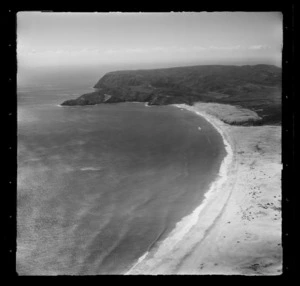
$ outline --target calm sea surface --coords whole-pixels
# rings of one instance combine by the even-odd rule
[[[216,177],[225,152],[221,137],[212,126],[203,119],[187,111],[168,106],[148,107],[141,103],[104,104],[95,106],[75,107],[61,107],[57,105],[63,101],[93,90],[86,83],[81,85],[77,82],[66,87],[43,84],[32,86],[18,87],[18,137],[17,272],[21,275],[46,275],[69,274],[83,275],[124,273],[148,250],[168,235],[181,218],[189,214],[200,204],[209,185]]]

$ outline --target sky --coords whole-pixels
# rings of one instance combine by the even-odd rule
[[[278,12],[214,12],[150,13],[63,13],[41,12],[18,12],[17,17],[17,54],[18,68],[103,65],[125,64],[150,64],[157,63],[161,65],[173,63],[174,66],[198,64],[256,64],[263,63],[281,65],[282,36],[282,14]]]

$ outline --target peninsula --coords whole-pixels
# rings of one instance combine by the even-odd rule
[[[258,117],[243,122],[243,125],[251,125],[278,124],[281,120],[281,68],[270,65],[247,65],[243,66],[211,65],[193,66],[146,70],[131,70],[110,72],[106,74],[96,83],[94,92],[84,94],[76,99],[67,100],[60,105],[64,106],[85,105],[93,105],[101,103],[134,102],[146,102],[150,105],[185,104],[192,105],[197,102],[228,104],[245,108],[257,113]],[[231,124],[236,124],[232,120]]]

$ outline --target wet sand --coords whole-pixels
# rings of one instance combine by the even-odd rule
[[[198,103],[193,106],[189,106],[181,104],[175,106],[195,112],[204,117],[220,132],[223,137],[225,145],[229,144],[226,149],[229,154],[225,158],[226,162],[221,165],[221,177],[214,182],[209,191],[204,202],[191,214],[178,223],[173,232],[160,244],[136,263],[127,274],[213,274],[278,275],[282,273],[281,216],[281,126],[233,126],[224,122],[230,122],[241,123],[250,119],[257,120],[257,114],[248,110],[226,105],[207,103]]]

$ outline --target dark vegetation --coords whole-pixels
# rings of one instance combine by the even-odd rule
[[[162,105],[184,103],[190,105],[196,102],[210,102],[228,104],[239,106],[255,111],[262,119],[254,124],[280,124],[281,120],[281,68],[269,65],[237,66],[208,65],[204,66],[178,67],[174,68],[147,70],[134,70],[110,72],[103,76],[94,87],[96,92],[85,94],[76,99],[66,101],[61,105],[92,105],[102,103],[107,103],[128,102],[132,101],[139,102],[148,102],[149,105]]]

